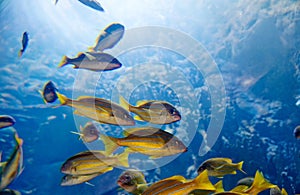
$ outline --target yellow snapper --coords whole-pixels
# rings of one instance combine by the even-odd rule
[[[126,151],[123,153],[118,155],[110,156],[105,155],[105,153],[101,151],[85,151],[87,152],[82,152],[75,155],[65,161],[61,168],[61,172],[66,174],[75,175],[80,175],[93,174],[99,172],[105,172],[109,171],[113,169],[113,167],[120,166],[129,167],[128,161],[128,157],[129,153]]]
[[[203,162],[199,167],[197,172],[200,173],[204,170],[208,170],[208,172],[209,176],[220,177],[220,178],[228,174],[236,174],[236,170],[240,170],[242,172],[246,174],[242,169],[243,161],[242,161],[238,163],[232,163],[232,160],[228,158],[212,158]]]
[[[79,52],[75,58],[70,58],[66,56],[63,56],[62,60],[58,66],[59,68],[64,66],[70,64],[74,65],[73,69],[85,69],[93,71],[104,71],[113,70],[121,67],[122,65],[117,59],[109,54],[100,52]]]
[[[74,132],[72,131],[70,132],[76,134],[80,136],[79,138],[83,140],[85,142],[89,143],[94,141],[98,139],[99,137],[100,132],[99,131],[95,125],[91,122],[87,122],[85,126],[83,128],[80,124],[80,132]]]
[[[0,129],[3,128],[7,127],[12,126],[16,123],[15,119],[11,116],[7,115],[0,115]]]
[[[261,172],[257,171],[256,172],[253,183],[252,184],[249,188],[246,189],[235,193],[241,193],[255,195],[267,189],[278,187],[275,185],[270,183],[266,180]]]
[[[90,96],[81,96],[79,97],[75,100],[70,99],[63,95],[57,92],[58,97],[61,104],[69,106],[75,108],[74,114],[90,118],[96,121],[103,123],[110,124],[127,126],[131,126],[135,125],[135,121],[134,120],[128,112],[123,108],[117,104],[105,99],[92,97]]]
[[[6,162],[1,162],[0,165],[0,174],[1,178],[0,185],[0,191],[10,184],[18,175],[21,171],[23,158],[22,149],[23,140],[18,136],[17,132],[15,132],[15,137],[16,145],[13,152],[10,157]]]
[[[187,147],[175,136],[167,132],[157,128],[149,127],[139,127],[137,128],[132,128],[124,130],[124,138],[116,138],[107,136],[101,134],[100,137],[103,142],[105,146],[105,151],[109,154],[113,153],[119,146],[124,146],[129,148],[130,152],[136,152],[148,155],[152,158],[160,158],[160,157],[173,155],[187,151]]]
[[[147,189],[148,186],[147,186],[144,174],[141,172],[137,170],[130,169],[123,172],[119,177],[117,181],[117,183],[120,187],[134,195],[138,195],[140,194]]]
[[[92,179],[96,177],[109,171],[111,170],[108,168],[106,169],[105,169],[101,172],[93,173],[95,174],[81,175],[66,175],[62,178],[61,185],[62,186],[68,186],[75,185],[90,181]]]
[[[106,49],[109,49],[115,46],[120,40],[123,37],[125,28],[124,27],[124,26],[118,23],[111,23],[111,24],[104,28],[100,33],[96,39],[94,46],[87,48],[90,50],[88,51],[97,52],[101,52]]]
[[[185,177],[179,176],[174,176],[170,178],[168,178],[153,184],[147,190],[142,193],[142,195],[171,195],[169,194],[176,195],[187,195],[191,192],[197,189],[210,191],[214,191],[216,190],[212,183],[209,180],[207,171],[204,171],[194,179],[189,181],[186,181]]]
[[[148,101],[144,100],[137,103],[137,106],[133,106],[128,103],[123,97],[120,97],[120,104],[127,110],[136,114],[137,116],[134,117],[135,120],[144,121],[150,122],[154,124],[167,124],[175,122],[180,120],[181,116],[179,112],[174,106],[167,102],[152,100]]]
[[[189,193],[189,195],[207,195],[211,194],[212,191],[204,190],[197,190],[199,189],[195,190]],[[223,181],[221,180],[219,181],[215,184],[214,185],[215,189],[216,187],[215,193],[224,192],[223,183]]]

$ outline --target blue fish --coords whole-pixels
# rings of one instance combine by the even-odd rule
[[[21,57],[26,49],[29,41],[28,33],[26,31],[23,33],[22,40],[22,47],[19,51],[18,56]]]
[[[104,10],[101,5],[100,3],[95,0],[79,0],[80,2],[94,9],[99,11],[104,12]]]

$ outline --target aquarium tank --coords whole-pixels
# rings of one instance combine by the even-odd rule
[[[35,195],[66,194],[106,195],[149,194],[274,194],[300,194],[300,0],[186,0],[129,0],[125,1],[107,0],[0,0],[0,85],[0,194],[31,194]],[[135,183],[138,178],[121,176],[127,170],[135,170],[144,178]],[[249,184],[237,187],[241,179],[251,177]]]

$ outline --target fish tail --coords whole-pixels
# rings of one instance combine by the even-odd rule
[[[223,181],[221,180],[214,185],[214,187],[216,188],[216,192],[215,190],[216,194],[218,192],[224,192],[223,183]]]
[[[277,186],[273,184],[272,184],[266,180],[261,172],[257,171],[256,172],[255,177],[253,183],[250,188],[245,192],[251,195],[255,195],[267,189],[274,188]]]
[[[129,167],[128,158],[130,153],[129,150],[125,149],[125,151],[121,154],[118,156],[119,161],[120,165],[125,167]]]
[[[125,109],[129,111],[130,111],[130,110],[132,106],[127,102],[123,96],[120,96],[119,99],[120,105]]]
[[[237,164],[237,169],[244,173],[244,174],[248,174],[246,172],[242,170],[242,168],[244,161],[242,161]]]
[[[58,66],[58,68],[60,68],[68,64],[69,62],[69,58],[67,56],[63,56],[62,60],[61,61]]]
[[[101,133],[100,137],[102,141],[105,146],[105,153],[108,155],[112,154],[119,146],[117,143],[117,138],[110,137],[102,134]]]
[[[69,100],[65,95],[61,94],[58,92],[56,92],[56,93],[61,104],[62,105],[66,105],[67,104]]]
[[[24,50],[22,48],[21,50],[19,50],[18,55],[19,59],[23,54]]]
[[[95,52],[94,47],[93,46],[89,46],[88,48],[88,52]]]
[[[216,190],[215,186],[211,183],[208,177],[208,172],[209,171],[205,170],[199,174],[195,179],[193,182],[196,184],[195,187],[195,189],[199,189],[211,191],[215,191]]]
[[[281,193],[283,195],[288,195],[288,194],[284,188],[282,188]]]

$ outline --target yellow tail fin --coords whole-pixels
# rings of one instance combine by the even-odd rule
[[[194,189],[199,189],[203,190],[214,191],[216,190],[215,186],[211,183],[208,177],[208,173],[207,170],[205,170],[195,178],[193,182],[196,184],[196,188]]]
[[[246,172],[242,170],[242,168],[244,161],[242,161],[237,164],[237,169],[245,174],[248,174]]]
[[[66,105],[69,99],[64,95],[59,93],[60,92],[56,92],[56,93],[61,104],[62,105]]]
[[[253,184],[251,186],[248,190],[245,191],[245,193],[248,193],[252,195],[255,195],[267,189],[274,188],[276,187],[276,185],[269,183],[259,171],[256,171],[256,172]]]
[[[69,58],[67,56],[63,56],[62,60],[61,61],[58,66],[58,68],[60,68],[68,64],[68,62]]]
[[[106,155],[109,155],[113,153],[119,146],[117,143],[117,138],[110,137],[105,135],[101,134],[100,137],[102,141],[105,146],[105,149]]]
[[[130,111],[130,109],[131,105],[126,101],[124,97],[120,96],[119,101],[121,106],[125,109],[129,111]]]
[[[129,167],[128,159],[129,155],[130,152],[126,149],[125,149],[123,153],[119,155],[118,154],[118,158],[120,165],[120,166]]]
[[[216,192],[215,190],[216,194],[218,192],[224,192],[223,183],[223,181],[221,180],[217,182],[214,186],[216,188]]]

